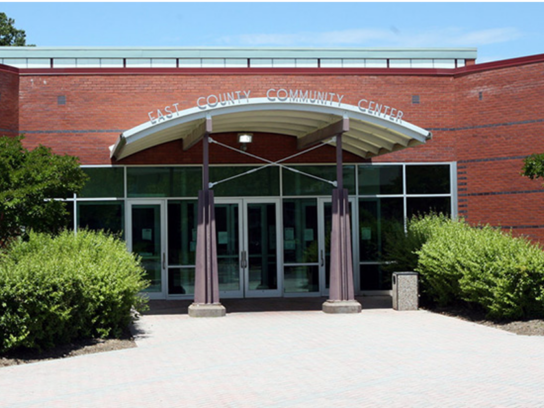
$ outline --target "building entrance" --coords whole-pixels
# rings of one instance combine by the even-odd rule
[[[281,218],[279,200],[271,199],[232,199],[234,200],[216,200],[215,209],[219,287],[221,297],[265,297],[280,296],[283,283],[280,271],[282,267],[279,235]]]
[[[332,206],[330,198],[319,198],[315,199],[284,199],[283,204],[283,236],[284,262],[283,266],[284,274],[284,296],[328,296],[329,292],[330,270],[330,242],[332,223]],[[355,221],[352,217],[352,252],[357,248],[353,247],[353,242],[357,242],[354,237],[355,230]],[[350,198],[350,214],[354,204],[354,200]]]
[[[166,273],[165,224],[165,220],[164,201],[136,200],[132,200],[128,202],[127,215],[127,222],[126,237],[128,249],[141,257],[142,265],[145,269],[147,273],[147,279],[150,280],[150,285],[146,290],[149,294],[151,298],[164,298],[165,292],[164,277]]]

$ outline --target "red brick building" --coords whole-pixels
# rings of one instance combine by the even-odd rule
[[[346,117],[351,129],[344,134],[344,182],[351,200],[353,256],[356,292],[389,290],[389,277],[380,270],[380,256],[386,232],[403,224],[407,216],[432,209],[480,223],[510,228],[535,240],[544,241],[543,186],[520,175],[523,157],[544,150],[544,54],[477,65],[475,49],[364,50],[342,49],[87,49],[6,47],[0,50],[0,133],[13,136],[24,133],[26,146],[48,145],[57,153],[77,156],[92,179],[80,196],[69,199],[75,227],[105,228],[123,231],[130,249],[143,255],[158,299],[191,297],[194,282],[196,198],[202,182],[202,144],[196,136],[206,117],[213,121],[209,154],[211,183],[216,197],[217,238],[221,296],[297,296],[326,295],[328,288],[328,247],[331,185],[336,176],[334,140],[324,139],[301,147],[300,139]],[[241,133],[253,135],[251,143],[239,143]]]

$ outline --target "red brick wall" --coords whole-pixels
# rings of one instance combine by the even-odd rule
[[[544,152],[544,63],[540,63],[470,74],[456,79],[457,102],[456,107],[457,131],[452,132],[456,141],[456,153],[459,171],[459,185],[459,200],[467,200],[459,203],[461,214],[471,222],[514,227],[514,233],[521,233],[544,242],[544,207],[540,204],[544,195],[544,188],[540,181],[532,181],[520,175],[524,157],[536,152]]]
[[[19,76],[17,70],[0,64],[0,135],[5,135],[14,136],[18,134],[19,106],[18,102],[19,96]]]
[[[39,75],[21,77],[21,128],[27,132],[29,144],[33,146],[41,140],[51,143],[54,150],[74,154],[79,148],[81,161],[86,164],[109,163],[109,151],[99,143],[114,144],[120,132],[149,121],[148,112],[180,101],[179,110],[194,107],[199,96],[247,89],[251,90],[251,97],[264,97],[268,88],[305,89],[330,91],[345,95],[342,102],[356,105],[361,98],[378,101],[403,111],[405,120],[424,127],[453,126],[452,105],[454,92],[446,90],[454,84],[451,78],[443,77],[337,75],[332,78],[328,75],[267,75],[265,79],[260,75],[171,75]],[[416,106],[411,104],[411,96],[416,93],[421,95],[422,105]],[[66,96],[66,105],[57,105],[57,96]],[[81,149],[83,140],[87,141],[88,148]],[[433,109],[437,112],[430,115],[427,109]],[[198,154],[193,150],[184,155]],[[432,93],[439,93],[439,101]],[[290,153],[298,152],[295,147]]]
[[[238,73],[162,74],[151,71],[141,74],[135,71],[101,74],[64,74],[46,75],[54,71],[25,75],[20,77],[19,130],[27,132],[26,144],[31,147],[40,143],[51,146],[55,151],[79,156],[83,164],[110,164],[108,145],[114,144],[121,132],[148,121],[148,112],[179,101],[179,110],[194,107],[199,96],[251,89],[251,97],[264,97],[267,89],[274,88],[321,90],[345,95],[343,103],[356,105],[361,98],[380,102],[403,111],[405,121],[432,131],[434,137],[425,145],[375,158],[373,162],[430,162],[457,161],[459,213],[473,223],[485,223],[514,227],[516,231],[544,241],[544,208],[538,204],[544,192],[539,181],[532,181],[520,176],[522,159],[531,153],[544,151],[544,62],[524,61],[516,64],[509,63],[461,68],[451,75],[438,72],[433,76],[418,70],[403,73],[385,72],[381,74],[330,73],[322,75],[303,72],[255,74],[253,70]],[[121,164],[201,164],[200,143],[185,153],[180,142],[172,142],[139,153],[122,160]],[[297,152],[295,138],[268,134],[256,134],[254,143],[249,146],[248,151],[275,160]],[[255,161],[212,144],[210,152],[211,163],[255,163]],[[333,147],[325,147],[300,158],[295,162],[331,163],[335,160]],[[237,146],[235,133],[213,136],[231,146]],[[363,162],[359,157],[345,153],[345,162]],[[66,105],[58,105],[57,96],[66,96]],[[419,95],[420,104],[412,104],[412,95]],[[10,73],[8,82],[15,80]]]

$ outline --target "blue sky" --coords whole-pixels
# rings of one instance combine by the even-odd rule
[[[139,3],[0,3],[0,10],[16,21],[15,26],[26,31],[27,42],[39,46],[182,46],[276,47],[478,47],[478,63],[544,53],[544,3],[535,2],[529,3],[376,3],[358,2],[336,3],[329,2],[275,3],[246,2],[228,3]]]

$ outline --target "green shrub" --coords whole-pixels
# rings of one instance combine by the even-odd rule
[[[460,300],[481,306],[491,318],[504,319],[511,319],[535,317],[544,317],[544,253],[539,246],[534,245],[524,238],[515,238],[510,234],[488,226],[480,228],[472,227],[462,220],[458,221],[451,220],[433,224],[433,230],[428,239],[417,252],[419,264],[415,270],[420,273],[421,285],[425,291],[433,300],[442,305],[448,305]],[[411,226],[417,229],[417,223]]]
[[[386,236],[384,258],[385,264],[381,267],[386,271],[390,273],[400,271],[415,271],[418,265],[419,256],[418,252],[431,236],[442,224],[451,222],[451,219],[442,214],[434,215],[424,216],[415,216],[407,222],[407,230],[406,232],[401,228],[392,229]],[[420,280],[420,300],[422,304],[434,303],[433,296],[427,293],[427,285],[424,281],[425,277],[421,275]]]
[[[137,294],[149,284],[144,279],[144,271],[136,257],[127,250],[124,242],[102,232],[80,231],[76,235],[71,231],[66,231],[55,237],[31,232],[27,243],[20,240],[10,246],[7,252],[0,257],[0,352],[22,347],[42,349],[69,342],[78,338],[119,336],[133,318],[131,309],[142,310],[146,301]]]

